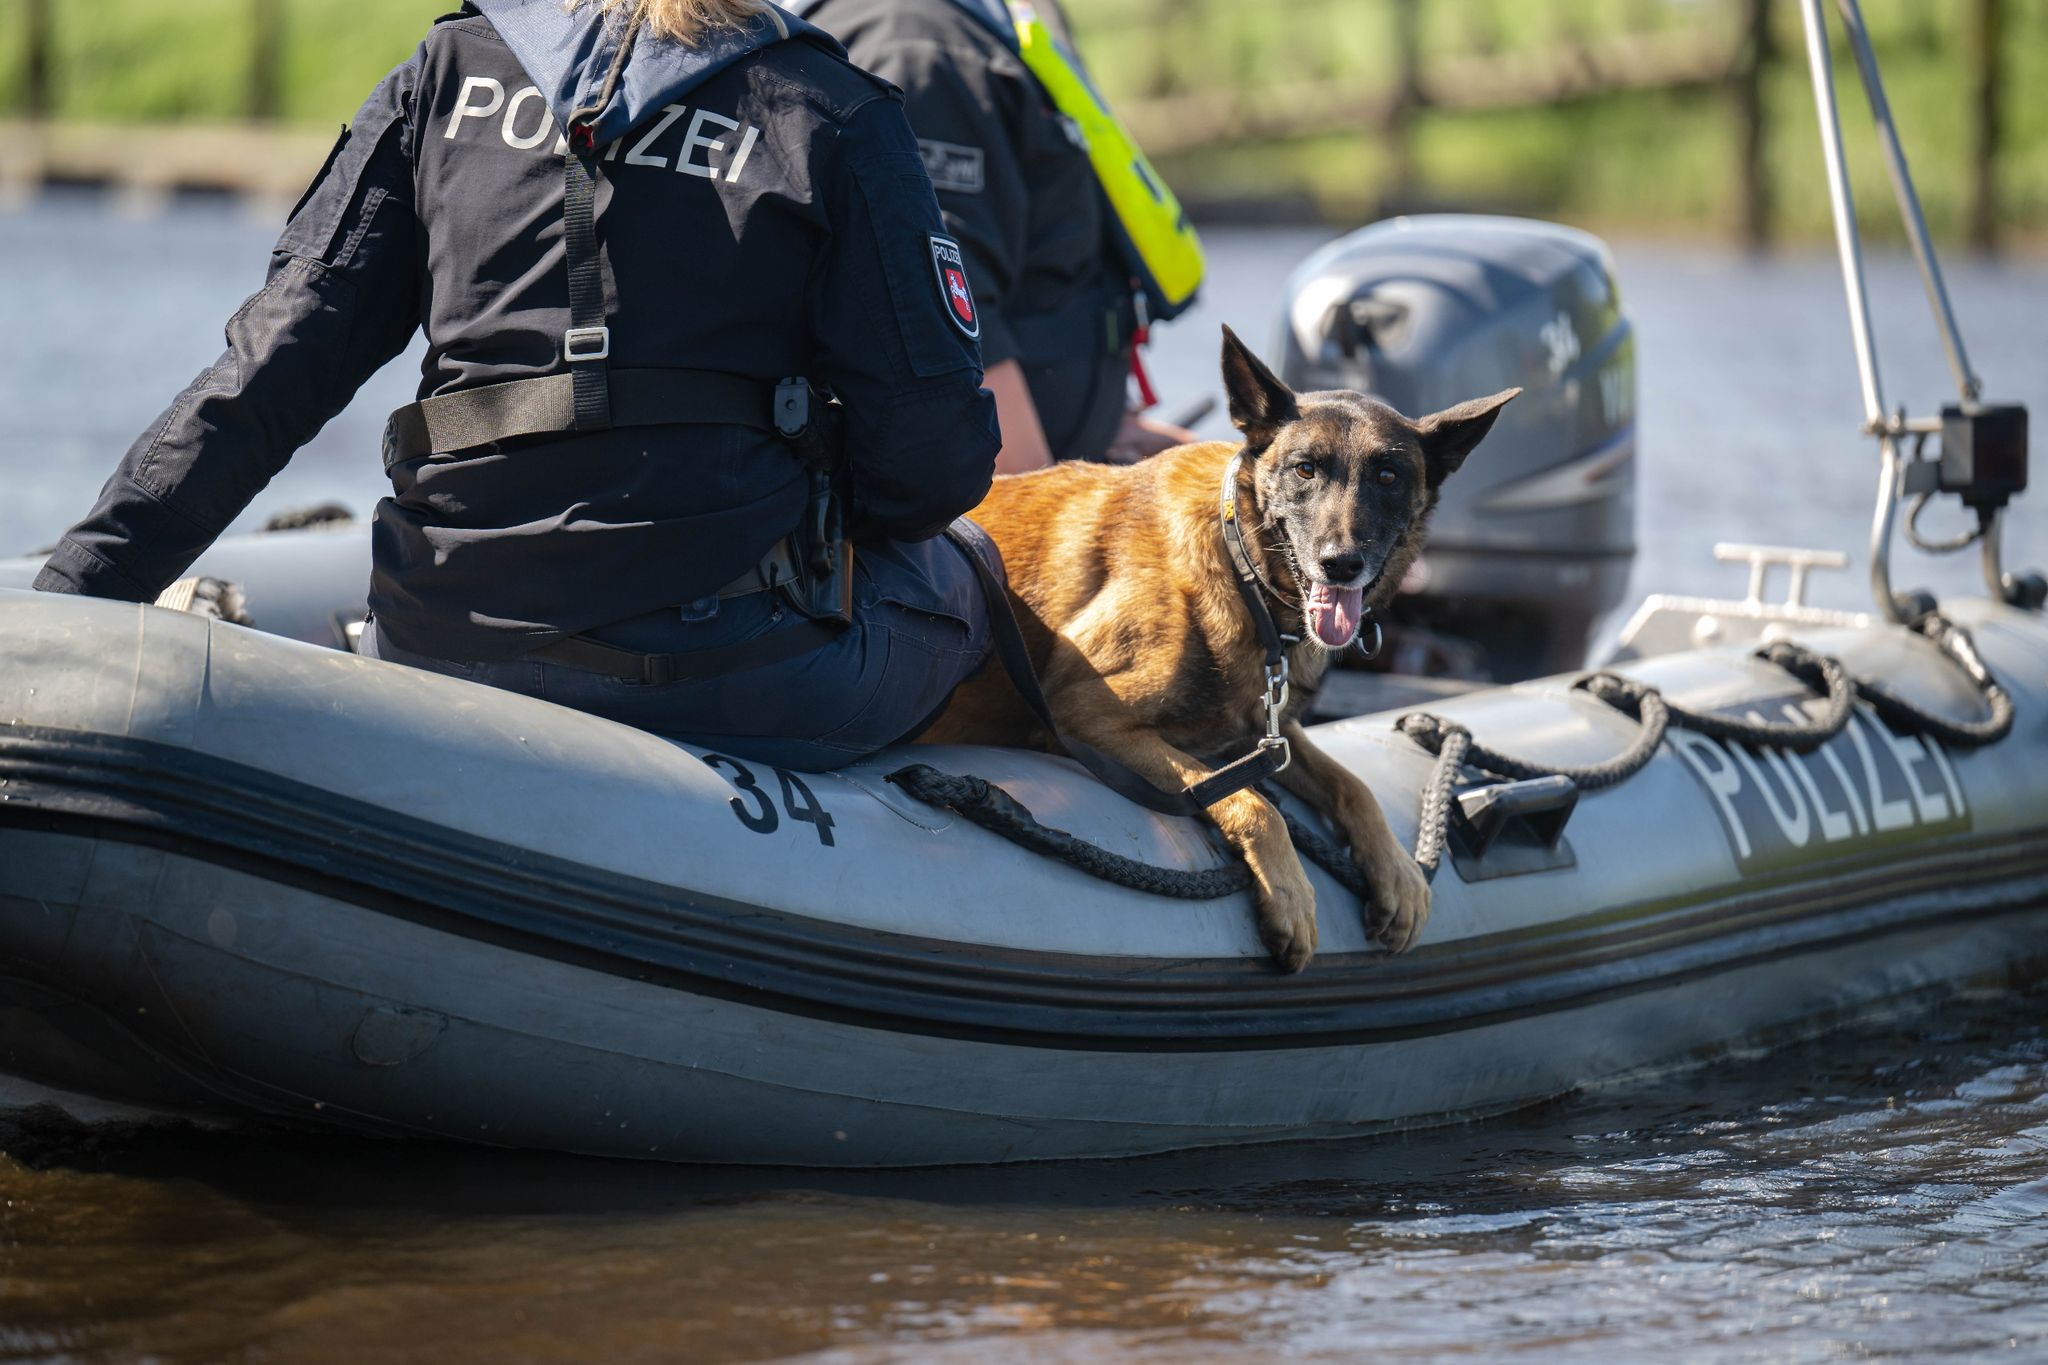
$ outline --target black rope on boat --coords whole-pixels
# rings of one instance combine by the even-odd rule
[[[1980,658],[1967,631],[1938,615],[1930,615],[1914,626],[1960,668],[1984,696],[1990,714],[1983,721],[1954,721],[1917,707],[1877,683],[1853,678],[1840,661],[1786,641],[1759,648],[1755,656],[1783,669],[1825,698],[1825,711],[1813,720],[1762,721],[1694,712],[1667,700],[1653,686],[1606,672],[1590,674],[1575,685],[1640,723],[1638,737],[1622,754],[1603,763],[1581,766],[1541,765],[1480,746],[1466,727],[1426,713],[1404,715],[1395,727],[1438,758],[1421,803],[1415,858],[1426,875],[1433,877],[1444,855],[1455,792],[1466,767],[1514,781],[1561,774],[1589,793],[1617,785],[1648,765],[1671,725],[1726,742],[1807,754],[1844,731],[1857,696],[1869,703],[1887,723],[1902,731],[1928,735],[1955,748],[1979,747],[2005,737],[2014,722],[2014,705]]]
[[[1565,775],[1584,792],[1597,792],[1622,784],[1650,762],[1673,725],[1725,742],[1808,754],[1844,731],[1859,696],[1892,727],[1958,748],[1982,747],[2006,737],[2014,722],[2014,704],[1978,654],[1966,629],[1932,613],[1913,626],[1955,663],[1984,697],[1988,714],[1983,720],[1953,720],[1920,708],[1877,682],[1854,679],[1840,661],[1791,642],[1775,642],[1756,651],[1756,656],[1784,670],[1825,699],[1824,710],[1813,719],[1753,720],[1695,712],[1672,702],[1649,684],[1606,671],[1589,673],[1574,685],[1638,724],[1635,740],[1613,759],[1586,765],[1543,765],[1480,745],[1467,726],[1423,711],[1403,715],[1394,726],[1437,759],[1423,793],[1414,860],[1433,879],[1447,847],[1451,811],[1467,770],[1514,781]],[[1182,899],[1209,900],[1248,889],[1253,879],[1243,862],[1198,872],[1159,867],[1121,855],[1041,823],[1009,793],[977,776],[948,774],[919,763],[889,774],[889,780],[923,803],[954,810],[966,819],[1020,845],[1126,888]],[[1373,933],[1385,926],[1367,878],[1345,848],[1280,805],[1275,792],[1263,783],[1258,791],[1280,811],[1295,847],[1369,908]]]
[[[1058,859],[1104,881],[1151,894],[1190,900],[1216,899],[1251,888],[1251,871],[1239,860],[1218,868],[1193,871],[1160,867],[1118,854],[1038,821],[1027,807],[1004,789],[974,775],[951,775],[918,763],[890,773],[886,779],[923,803],[952,810],[971,822],[1035,852]],[[1346,849],[1319,830],[1279,806],[1272,789],[1262,784],[1259,791],[1279,809],[1293,844],[1303,857],[1321,868],[1374,911],[1368,926],[1375,932],[1386,927],[1365,875]]]
[[[1975,649],[1974,640],[1966,629],[1937,614],[1930,614],[1915,624],[1914,629],[1934,643],[1969,678],[1987,704],[1988,716],[1981,721],[1958,721],[1921,709],[1878,683],[1858,680],[1857,692],[1885,720],[1897,728],[1926,735],[1954,748],[1979,748],[2000,741],[2010,733],[2015,719],[2015,705]]]
[[[1828,707],[1817,721],[1753,721],[1694,712],[1668,701],[1651,685],[1606,671],[1589,674],[1574,685],[1639,723],[1638,734],[1628,748],[1611,760],[1585,766],[1545,764],[1517,758],[1479,744],[1465,726],[1425,712],[1401,716],[1396,728],[1438,759],[1424,792],[1414,857],[1427,876],[1434,877],[1446,848],[1451,808],[1466,767],[1513,781],[1564,775],[1584,792],[1602,791],[1624,782],[1650,763],[1672,724],[1729,742],[1777,747],[1807,753],[1840,733],[1847,724],[1856,687],[1839,661],[1782,641],[1756,653],[1824,693]]]
[[[891,772],[886,779],[925,804],[954,810],[964,818],[1027,849],[1060,860],[1103,881],[1151,894],[1190,900],[1215,899],[1247,889],[1252,883],[1251,870],[1240,861],[1212,869],[1190,871],[1156,866],[1107,850],[1062,830],[1043,825],[1007,791],[976,776],[947,774],[922,763]]]
[[[1380,903],[1364,871],[1346,848],[1311,824],[1298,818],[1281,805],[1277,793],[1270,784],[1261,784],[1258,790],[1282,817],[1291,841],[1299,854],[1320,868],[1366,907],[1366,926],[1369,938],[1376,938],[1392,924],[1392,912]]]

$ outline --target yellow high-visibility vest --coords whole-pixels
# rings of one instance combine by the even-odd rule
[[[1044,23],[1029,0],[1007,0],[1014,47],[1057,110],[1071,120],[1083,138],[1094,171],[1117,222],[1129,266],[1142,290],[1151,319],[1165,319],[1179,314],[1193,302],[1206,269],[1200,243],[1179,202],[1094,87],[1078,57]]]

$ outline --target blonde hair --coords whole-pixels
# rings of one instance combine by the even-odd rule
[[[764,0],[567,0],[571,10],[590,4],[609,15],[621,16],[638,26],[642,32],[690,45],[712,33],[740,28],[757,16],[767,12],[776,19],[777,29],[785,27]]]

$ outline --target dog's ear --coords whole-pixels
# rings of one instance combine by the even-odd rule
[[[1280,427],[1299,416],[1294,393],[1225,325],[1223,329],[1222,370],[1231,421],[1245,436],[1248,449],[1255,454],[1269,444]]]
[[[1438,486],[1461,466],[1466,457],[1490,431],[1501,409],[1523,391],[1519,388],[1514,388],[1483,398],[1471,400],[1420,419],[1415,425],[1425,457],[1428,481],[1431,487]]]

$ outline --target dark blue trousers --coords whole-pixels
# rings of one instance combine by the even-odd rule
[[[361,651],[365,655],[530,695],[698,745],[793,769],[819,771],[837,768],[915,734],[935,717],[954,688],[980,668],[990,646],[987,607],[970,565],[959,548],[939,538],[914,544],[889,542],[859,547],[855,556],[855,622],[830,643],[797,659],[704,679],[648,685],[529,658],[498,663],[451,661],[405,651],[380,635],[373,621],[363,632]],[[653,614],[590,633],[592,639],[644,652],[686,652],[735,644],[796,623],[800,618],[774,593],[727,599],[708,620],[688,621],[680,610]]]

